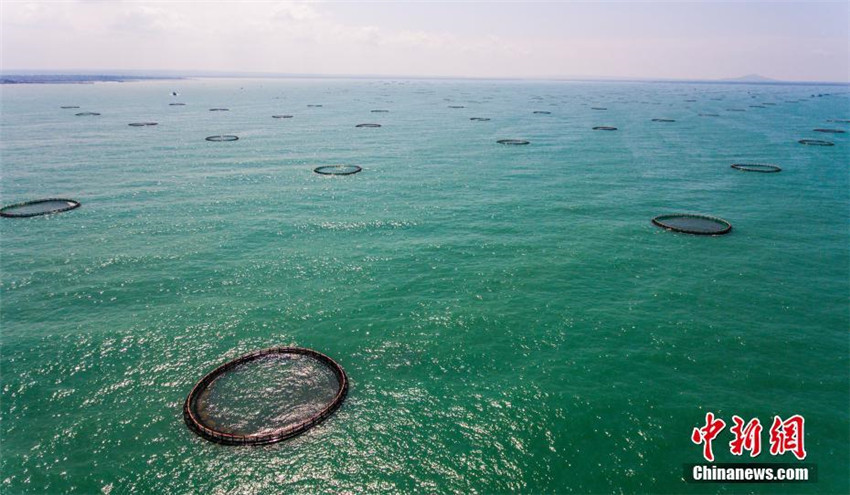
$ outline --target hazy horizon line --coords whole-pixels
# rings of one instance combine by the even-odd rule
[[[257,78],[342,79],[394,79],[449,80],[535,81],[577,81],[600,82],[684,82],[748,84],[803,84],[850,85],[850,81],[790,80],[783,80],[764,77],[757,74],[713,79],[615,76],[600,76],[588,75],[513,77],[441,75],[387,74],[364,73],[360,74],[332,73],[296,73],[253,71],[199,70],[145,69],[13,69],[0,69],[0,77],[11,76],[43,75],[62,76],[108,76],[189,78],[196,77],[248,78],[253,77]]]

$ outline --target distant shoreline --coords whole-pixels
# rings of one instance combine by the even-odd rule
[[[95,74],[0,74],[0,84],[90,84],[102,82],[174,81],[205,78],[246,79],[310,79],[409,80],[470,81],[554,82],[637,83],[747,85],[824,86],[849,86],[850,82],[818,81],[785,81],[762,78],[755,80],[749,80],[745,78],[708,80],[620,78],[590,77],[492,78],[422,76],[388,75],[298,74],[190,72],[178,75],[119,75]]]
[[[182,77],[133,76],[105,75],[0,75],[0,84],[91,84],[99,82],[114,82],[118,83],[157,80],[182,80]]]

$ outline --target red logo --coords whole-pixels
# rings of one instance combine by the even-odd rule
[[[803,417],[799,415],[794,415],[783,421],[779,416],[775,416],[769,432],[770,447],[769,451],[771,455],[777,456],[790,452],[799,460],[804,460],[807,454],[804,445],[804,430],[805,422]],[[743,418],[733,414],[732,419],[734,424],[730,427],[730,431],[734,437],[729,443],[730,453],[739,456],[743,455],[744,451],[748,451],[750,457],[758,457],[761,452],[761,435],[763,428],[758,418],[752,418],[749,422],[745,422]],[[710,462],[714,461],[712,442],[727,425],[723,420],[715,417],[713,413],[707,412],[705,418],[705,426],[693,429],[691,441],[698,445],[703,444],[703,457]]]

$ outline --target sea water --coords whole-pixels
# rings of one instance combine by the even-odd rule
[[[0,417],[1,491],[71,493],[562,492],[847,492],[849,488],[850,323],[850,134],[817,134],[822,126],[849,130],[850,108],[847,86],[493,81],[200,79],[125,83],[2,86],[2,204],[54,197],[81,201],[76,211],[26,219],[0,219],[2,334]],[[341,363],[352,383],[344,406],[321,425],[294,439],[265,447],[225,447],[202,440],[184,425],[181,407],[192,386],[213,367],[247,352],[280,344],[316,348]],[[799,462],[790,454],[770,456],[767,434],[774,417],[804,416],[806,462],[818,465],[818,483],[790,485],[696,485],[683,482],[683,463],[706,462],[690,435],[710,411],[729,425],[713,442],[717,462],[748,462],[728,452],[733,414],[764,424],[762,462]],[[650,224],[653,216],[678,212],[717,215],[735,226],[729,236],[705,237],[668,232]],[[343,177],[320,176],[314,167],[337,164],[361,165],[362,173]],[[748,173],[729,168],[738,161],[777,164],[782,173]],[[803,138],[831,140],[832,148],[800,145]],[[238,134],[238,142],[207,142],[205,136]],[[528,146],[497,145],[498,139],[527,139]],[[158,126],[130,127],[128,123],[154,121]]]

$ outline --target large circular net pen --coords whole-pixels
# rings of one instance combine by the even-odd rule
[[[190,430],[209,441],[227,445],[260,445],[278,442],[295,436],[319,424],[339,408],[346,396],[348,388],[348,378],[342,367],[328,356],[310,349],[294,347],[276,347],[250,353],[223,364],[202,378],[193,388],[185,401],[183,410],[184,420]]]
[[[233,135],[216,135],[210,136],[205,138],[206,141],[217,142],[222,142],[237,141],[240,137]]]
[[[731,168],[743,171],[751,172],[770,173],[776,173],[781,171],[782,169],[775,165],[768,164],[746,163],[737,163],[731,165]]]
[[[721,235],[729,233],[733,226],[725,220],[713,216],[693,214],[668,214],[666,215],[659,215],[652,219],[652,223],[660,227],[673,231],[697,235]]]
[[[829,141],[824,140],[812,139],[802,139],[797,142],[804,145],[815,146],[834,146],[834,143]]]
[[[11,218],[23,218],[56,213],[72,210],[79,207],[80,203],[74,200],[54,198],[50,198],[19,203],[6,206],[0,209],[0,216]]]
[[[360,172],[362,169],[361,167],[354,165],[329,165],[325,166],[321,166],[314,169],[314,172],[321,175],[352,175]]]

